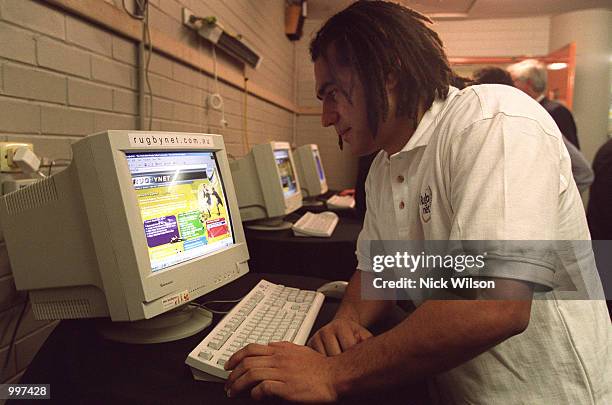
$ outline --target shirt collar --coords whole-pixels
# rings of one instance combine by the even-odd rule
[[[446,100],[436,98],[429,109],[425,113],[421,119],[415,131],[406,144],[400,151],[390,156],[387,155],[385,151],[383,151],[388,159],[389,158],[408,152],[419,147],[426,146],[429,142],[433,134],[433,131],[429,130],[433,123],[438,121],[440,114],[449,101],[459,93],[460,90],[450,85]]]
[[[537,102],[540,103],[546,98],[544,93],[543,93],[539,95],[536,99]]]

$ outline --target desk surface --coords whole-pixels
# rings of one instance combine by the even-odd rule
[[[248,397],[227,399],[222,384],[196,381],[192,377],[189,367],[183,364],[187,355],[211,329],[207,329],[194,336],[170,343],[147,345],[122,344],[105,340],[98,335],[91,320],[72,320],[61,322],[39,351],[22,379],[21,383],[51,384],[51,399],[52,403],[157,404],[193,404],[197,403],[216,404],[249,404],[254,402]],[[239,298],[245,294],[262,278],[274,282],[305,289],[316,289],[324,280],[307,277],[249,273],[240,279],[206,296],[206,300]],[[423,403],[422,400],[405,402],[407,398],[415,398],[415,387],[404,387],[400,397],[397,391],[365,397],[346,399],[346,403],[380,403],[412,403]],[[313,329],[315,331],[331,319],[337,308],[337,302],[325,302]],[[215,316],[214,323],[221,318]]]
[[[245,227],[245,233],[250,256],[249,267],[251,271],[263,273],[290,274],[323,278],[329,280],[349,280],[356,268],[357,262],[355,254],[356,242],[363,225],[361,220],[345,217],[340,217],[339,223],[330,238],[304,237],[295,237],[292,230],[274,231],[263,231],[251,230]],[[286,220],[294,222],[301,216],[295,213],[287,216]]]

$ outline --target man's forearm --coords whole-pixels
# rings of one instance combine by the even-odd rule
[[[361,287],[362,281],[366,283],[373,274],[356,270],[352,277],[346,290],[341,304],[334,318],[345,318],[350,319],[366,327],[370,326],[374,323],[382,319],[388,315],[395,302],[390,300],[369,300],[365,301],[361,299]]]
[[[453,368],[473,358],[506,339],[522,331],[521,327],[514,323],[503,323],[515,316],[509,312],[517,309],[502,301],[429,301],[420,307],[402,323],[388,332],[365,341],[345,352],[332,358],[337,379],[335,385],[339,395],[381,389],[419,380]],[[473,311],[484,315],[468,320]]]
[[[522,332],[528,323],[530,308],[530,301],[428,301],[422,305],[398,326],[383,334],[365,341],[345,352],[331,359],[337,378],[335,385],[339,394],[377,389],[417,380],[451,369],[464,362],[469,360],[515,334]]]

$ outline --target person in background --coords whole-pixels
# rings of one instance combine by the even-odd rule
[[[563,105],[556,101],[548,99],[545,94],[547,86],[547,74],[545,66],[537,60],[532,59],[528,59],[521,62],[510,65],[507,69],[511,75],[515,86],[523,91],[540,103],[551,115],[564,136],[578,149],[580,149],[576,125],[572,113]]]
[[[510,74],[505,70],[499,67],[492,66],[488,66],[477,70],[473,73],[473,81],[477,84],[502,84],[511,86],[515,86],[513,80]]]
[[[563,135],[563,140],[569,154],[571,160],[573,177],[578,188],[581,193],[587,190],[593,181],[594,177],[593,172],[588,162],[580,150]],[[473,78],[474,84],[501,84],[514,86],[514,82],[510,73],[502,68],[491,66],[479,69],[473,73]],[[539,101],[537,97],[533,97],[537,92],[524,90],[521,86],[517,86],[533,98]],[[538,71],[532,75],[537,78],[532,82],[538,82],[542,72]],[[558,124],[557,120],[554,121]],[[567,111],[568,114],[572,115]]]
[[[563,135],[563,140],[569,154],[571,161],[573,177],[578,188],[581,193],[587,190],[594,180],[594,174],[589,163],[584,156],[581,151],[577,148]]]
[[[430,377],[431,392],[441,404],[603,404],[612,403],[612,334],[605,305],[601,300],[564,301],[556,297],[556,273],[566,271],[566,266],[543,263],[542,253],[513,248],[495,251],[495,257],[487,260],[485,279],[495,279],[496,287],[481,300],[416,300],[417,308],[393,328],[375,336],[368,329],[391,314],[396,302],[363,298],[361,287],[373,289],[377,257],[369,242],[456,240],[500,241],[589,240],[583,205],[576,187],[570,187],[571,167],[559,130],[550,116],[532,99],[511,86],[470,86],[461,91],[450,85],[452,73],[440,37],[429,27],[430,19],[415,11],[391,2],[359,1],[327,20],[309,46],[314,66],[317,97],[322,101],[322,126],[333,126],[354,155],[363,156],[380,149],[371,166],[366,182],[367,212],[357,246],[358,265],[333,320],[315,333],[306,347],[283,342],[266,345],[250,344],[230,357],[224,368],[232,370],[224,387],[231,398],[246,392],[256,399],[275,397],[307,403],[333,402],[345,396],[384,392]],[[533,291],[544,291],[535,301]],[[410,396],[398,400],[413,402]],[[598,279],[592,286],[599,291]]]
[[[590,190],[589,200],[587,212],[587,217],[592,239],[597,240],[612,240],[612,139],[610,139],[597,151],[593,164],[593,169],[595,174],[595,178]]]
[[[603,242],[594,242],[595,254],[601,279],[604,286],[604,291],[612,291],[612,269],[609,267],[612,262],[612,251],[608,248],[612,240],[612,139],[609,139],[597,152],[593,162],[593,169],[595,174],[595,178],[590,189],[589,199],[587,211],[587,218],[591,236],[594,241],[605,241]],[[612,300],[607,301],[610,317],[612,320]]]

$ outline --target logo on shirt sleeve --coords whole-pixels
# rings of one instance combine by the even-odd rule
[[[424,192],[420,194],[419,198],[420,200],[419,202],[422,220],[427,223],[431,218],[432,194],[431,188],[428,185]]]

